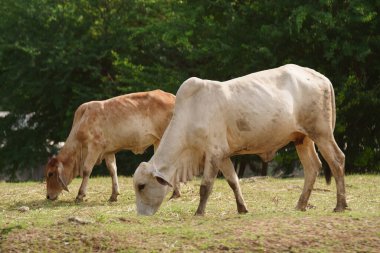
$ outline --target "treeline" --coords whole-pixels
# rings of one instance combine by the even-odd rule
[[[346,172],[380,172],[380,147],[379,143],[380,111],[380,24],[379,20],[380,0],[316,0],[312,1],[290,0],[277,1],[205,0],[72,0],[1,0],[0,7],[0,111],[5,111],[0,118],[0,172],[10,173],[44,164],[49,156],[57,152],[56,144],[66,139],[70,130],[74,111],[84,101],[104,99],[121,94],[158,88],[175,93],[182,82],[192,76],[209,79],[225,80],[288,63],[293,63],[313,68],[329,77],[333,84],[336,94],[337,120],[335,135],[338,143],[346,155]],[[127,153],[119,160],[128,162],[130,173],[142,159],[147,159],[148,155],[137,157]],[[296,157],[292,147],[280,152],[276,159],[281,163],[286,163]]]

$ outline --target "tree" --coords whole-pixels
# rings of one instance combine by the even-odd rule
[[[294,63],[312,68],[326,75],[333,83],[336,95],[337,109],[336,139],[345,152],[347,171],[380,171],[379,127],[380,57],[379,12],[380,4],[379,0],[260,1],[220,0],[216,1],[130,0],[84,0],[64,1],[42,0],[5,0],[0,3],[0,79],[1,109],[10,113],[0,120],[0,170],[14,171],[40,165],[56,150],[56,144],[66,138],[70,130],[74,111],[82,102],[108,98],[119,94],[159,88],[175,93],[182,82],[192,76],[210,79],[225,80],[288,63]],[[294,156],[294,149],[283,149],[278,153],[282,162]],[[134,157],[126,155],[135,164],[148,157]]]

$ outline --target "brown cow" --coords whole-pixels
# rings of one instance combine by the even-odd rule
[[[86,189],[89,177],[95,164],[100,164],[104,158],[112,179],[112,194],[109,201],[117,201],[119,190],[115,153],[121,150],[130,150],[136,154],[142,154],[147,147],[154,145],[155,151],[158,146],[161,138],[172,116],[176,96],[159,90],[128,94],[102,101],[93,101],[83,104],[76,110],[71,131],[63,147],[56,157],[51,158],[47,164],[45,170],[47,182],[47,199],[55,200],[63,190],[68,191],[67,185],[76,177],[80,175],[83,179],[76,200],[81,202],[86,195]]]

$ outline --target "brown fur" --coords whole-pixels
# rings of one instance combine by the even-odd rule
[[[111,175],[116,173],[116,165],[114,162],[114,154],[121,150],[131,150],[135,153],[141,153],[148,147],[152,145],[157,146],[172,116],[175,100],[175,96],[160,90],[128,94],[101,101],[93,101],[80,105],[75,113],[72,128],[63,148],[60,151],[57,156],[50,159],[46,166],[45,172],[47,180],[47,191],[51,198],[55,199],[62,190],[61,184],[56,176],[48,177],[49,174],[60,175],[64,184],[68,185],[73,178],[80,175],[84,177],[81,188],[79,191],[78,198],[82,199],[86,191],[87,178],[91,173],[93,166],[102,162],[103,159],[108,159],[107,166],[115,166],[115,168],[109,168]],[[115,200],[118,193],[118,187],[117,178],[113,178],[113,184],[116,184],[111,197]],[[61,174],[58,169],[60,165],[63,169]]]

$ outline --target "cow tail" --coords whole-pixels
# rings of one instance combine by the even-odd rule
[[[330,90],[331,94],[331,98],[332,114],[332,131],[334,131],[336,122],[336,110],[335,99],[335,95],[333,87],[330,81],[331,92]]]
[[[334,90],[332,85],[330,81],[331,104],[332,118],[332,132],[334,131],[336,123],[336,112],[335,97]],[[331,184],[331,180],[332,176],[331,170],[327,163],[324,167],[323,165],[325,178],[326,179],[326,183],[329,185]]]

